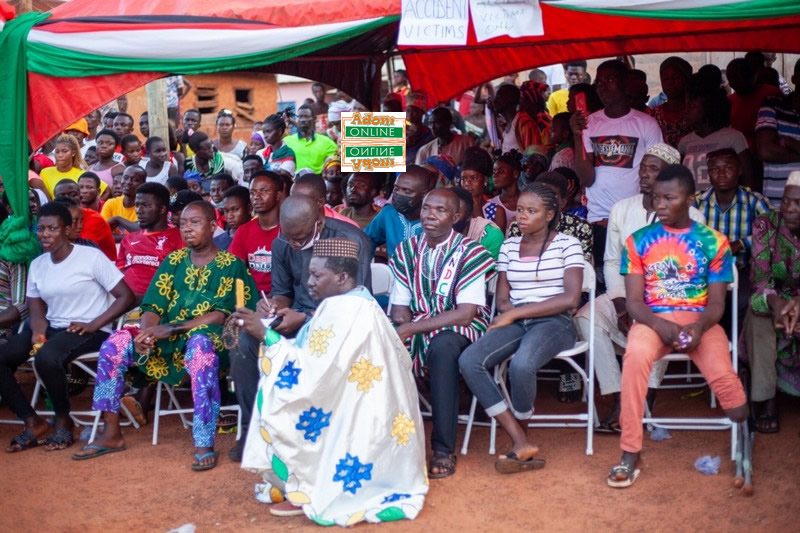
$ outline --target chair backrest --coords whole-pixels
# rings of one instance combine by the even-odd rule
[[[487,285],[487,297],[490,302],[490,318],[494,318],[496,314],[496,297],[497,283],[499,276],[499,274],[493,277],[491,281]]]
[[[738,285],[739,281],[738,279],[739,275],[738,273],[738,269],[734,266],[732,270],[733,270],[733,282],[729,284],[728,285],[728,290],[733,292],[735,293],[738,289]]]
[[[596,289],[596,278],[595,271],[593,267],[589,262],[584,259],[584,270],[583,277],[582,292],[586,292],[591,293]]]
[[[389,266],[385,264],[372,262],[371,267],[372,287],[374,296],[385,295],[390,295],[392,291],[394,283],[394,278]]]

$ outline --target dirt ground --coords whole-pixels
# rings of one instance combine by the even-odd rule
[[[754,497],[746,498],[732,486],[733,464],[729,459],[729,433],[717,431],[671,431],[673,439],[656,443],[645,436],[642,474],[634,486],[626,490],[612,490],[605,485],[605,475],[619,457],[618,437],[597,434],[593,456],[584,455],[585,431],[578,429],[537,429],[533,434],[548,465],[543,470],[510,476],[496,474],[488,449],[489,428],[474,428],[469,454],[459,458],[456,475],[446,480],[433,480],[422,512],[414,522],[355,526],[361,531],[577,531],[783,531],[796,530],[800,511],[796,501],[800,490],[800,400],[781,397],[781,433],[756,436],[754,455]],[[158,446],[151,446],[152,426],[126,431],[128,451],[84,462],[74,462],[69,457],[79,446],[60,452],[45,452],[41,447],[15,455],[0,454],[0,532],[165,532],[186,523],[196,524],[198,533],[213,531],[251,531],[320,530],[303,517],[276,519],[269,514],[267,506],[254,501],[252,489],[257,478],[226,458],[235,436],[219,436],[220,464],[216,469],[200,473],[191,471],[191,433],[181,427],[176,416],[163,418]],[[680,398],[688,391],[666,391],[659,394],[656,413],[665,416],[688,412],[701,416],[711,415],[707,392],[697,398]],[[537,412],[563,412],[579,404],[559,405],[553,385],[541,386]],[[706,476],[694,471],[693,462],[706,453],[723,457],[720,475]],[[20,426],[0,425],[0,442],[4,444],[20,431]],[[509,439],[498,431],[498,452],[508,449]],[[89,399],[88,391],[73,401],[73,407],[85,406]],[[0,419],[10,418],[8,408],[0,408]],[[600,400],[600,415],[607,411],[607,402]],[[461,447],[462,424],[458,443]]]

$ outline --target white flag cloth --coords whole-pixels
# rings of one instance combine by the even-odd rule
[[[284,498],[301,507],[309,518],[322,525],[351,525],[361,521],[378,522],[415,518],[421,509],[428,489],[424,434],[416,387],[411,370],[411,358],[380,307],[362,286],[346,294],[325,299],[295,340],[280,339],[266,349],[260,360],[260,382],[241,467],[264,476],[264,482],[256,485],[256,499],[265,502],[279,502]]]

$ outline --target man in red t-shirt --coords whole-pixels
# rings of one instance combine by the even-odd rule
[[[280,205],[284,197],[284,185],[281,176],[274,172],[268,171],[258,171],[253,174],[250,187],[250,196],[252,205],[256,218],[238,228],[228,251],[248,264],[258,289],[268,294],[271,290],[272,252],[272,243],[280,235],[279,218]]]
[[[117,251],[115,242],[109,225],[98,212],[88,208],[83,208],[84,222],[80,237],[96,243],[100,250],[112,261],[117,260]],[[64,196],[73,199],[76,203],[80,203],[80,195],[78,183],[68,178],[58,182],[54,189],[54,197]]]
[[[170,196],[167,188],[156,182],[149,182],[137,187],[135,199],[135,208],[140,227],[139,231],[126,234],[120,244],[119,256],[115,265],[124,273],[124,280],[134,293],[138,304],[147,290],[155,273],[162,262],[170,253],[184,247],[178,228],[168,226],[167,221]]]

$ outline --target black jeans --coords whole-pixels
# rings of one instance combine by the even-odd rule
[[[50,396],[56,415],[68,415],[70,410],[66,380],[65,365],[81,355],[98,351],[103,341],[108,337],[109,332],[99,331],[89,335],[81,335],[74,333],[67,333],[65,329],[48,328],[46,332],[47,341],[35,355],[34,362],[36,370]],[[14,374],[17,368],[29,359],[32,346],[32,331],[27,331],[10,337],[0,350],[0,394],[15,414],[23,420],[35,415],[35,410],[30,404],[15,379]]]
[[[463,335],[450,331],[443,331],[433,337],[426,353],[426,363],[429,371],[431,387],[431,398],[433,425],[431,437],[431,445],[434,452],[453,454],[455,447],[460,387],[459,389],[460,372],[458,360],[461,354],[471,342]]]
[[[241,330],[239,337],[239,344],[237,349],[230,351],[230,371],[234,384],[235,394],[242,413],[243,440],[246,437],[252,414],[252,410],[257,392],[260,376],[258,365],[259,351],[261,341]]]

